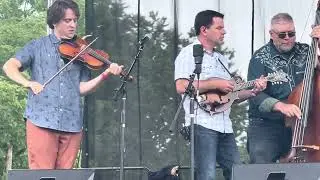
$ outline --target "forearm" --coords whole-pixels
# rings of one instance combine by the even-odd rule
[[[253,97],[254,95],[251,90],[243,90],[239,92],[238,93],[238,98],[240,99],[238,99],[234,102],[238,103],[242,102],[248,99],[249,98]]]
[[[270,112],[274,111],[274,106],[277,102],[281,101],[280,100],[270,97],[266,98],[261,102],[261,104],[259,106],[259,111],[262,112]]]
[[[9,78],[15,82],[25,87],[29,87],[30,82],[19,70],[19,69],[21,66],[17,59],[12,58],[6,62],[3,67],[3,70],[7,76]]]
[[[199,89],[200,94],[201,93],[216,89],[216,82],[214,80],[210,79],[208,80],[200,80],[198,83],[198,80],[195,80],[192,84],[196,91],[197,90]],[[189,81],[184,79],[180,79],[176,81],[176,89],[179,94],[183,94],[186,90],[187,86],[188,88]]]
[[[85,95],[95,91],[102,83],[107,77],[109,74],[110,73],[103,75],[103,73],[101,74],[95,78],[90,80],[91,81],[84,82],[80,82],[80,93],[81,95]]]

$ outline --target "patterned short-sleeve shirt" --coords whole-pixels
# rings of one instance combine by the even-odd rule
[[[83,121],[82,103],[80,95],[80,82],[88,81],[90,76],[90,71],[78,61],[76,61],[64,70],[49,83],[40,94],[34,96],[30,89],[28,93],[27,104],[24,116],[27,119],[37,126],[50,129],[67,132],[81,132]],[[21,62],[22,66],[21,71],[28,69],[31,71],[31,80],[36,81],[43,84],[65,65],[64,61],[60,56],[58,49],[60,42],[54,34],[49,35],[30,42],[17,52],[15,58]]]

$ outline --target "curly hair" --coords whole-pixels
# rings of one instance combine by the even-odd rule
[[[56,0],[49,8],[47,12],[47,22],[48,26],[52,29],[54,29],[54,27],[53,25],[57,23],[64,17],[65,13],[66,10],[69,9],[73,10],[78,19],[80,16],[79,8],[77,4],[77,3],[72,0]]]

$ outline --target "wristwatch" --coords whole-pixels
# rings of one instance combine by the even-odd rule
[[[207,95],[206,94],[202,94],[198,96],[197,99],[199,103],[201,103],[207,100]]]

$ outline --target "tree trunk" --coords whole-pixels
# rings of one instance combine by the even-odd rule
[[[11,144],[9,142],[8,144],[8,149],[6,157],[6,171],[9,172],[7,171],[12,169],[12,160],[13,148]]]

